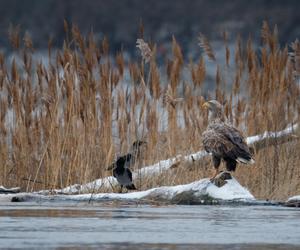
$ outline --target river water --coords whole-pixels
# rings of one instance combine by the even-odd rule
[[[103,249],[233,249],[300,249],[300,209],[274,206],[160,206],[117,203],[119,202],[101,203],[31,203],[0,203],[0,245],[2,249],[24,248],[35,249],[47,248],[72,249],[92,248]]]

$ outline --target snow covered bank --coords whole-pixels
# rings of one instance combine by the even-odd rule
[[[289,198],[285,204],[286,206],[295,207],[300,207],[300,195],[296,196],[294,196]]]
[[[135,201],[148,203],[149,202],[159,202],[175,204],[217,204],[227,202],[255,202],[254,196],[245,188],[238,183],[236,179],[227,179],[225,185],[218,187],[212,183],[209,179],[204,179],[185,185],[169,186],[165,186],[142,191],[121,194],[119,193],[106,193],[92,194],[70,195],[46,195],[35,193],[25,193],[4,195],[0,195],[0,201],[10,201],[13,197],[13,201],[89,201],[99,201],[97,202],[114,200],[127,201]]]
[[[294,196],[289,198],[288,201],[300,201],[300,195],[296,196]]]
[[[185,156],[179,155],[173,158],[161,161],[153,165],[144,167],[140,169],[140,173],[133,173],[133,179],[137,179],[138,175],[142,177],[158,175],[170,169],[175,163],[180,162],[191,162],[199,160],[208,155],[204,150]],[[111,176],[103,178],[94,181],[83,185],[75,184],[62,189],[51,190],[51,193],[62,194],[73,194],[88,193],[95,192],[101,188],[110,188],[118,184],[115,178]],[[253,136],[246,138],[248,145],[252,146],[259,142],[263,142],[267,139],[274,138],[279,139],[293,133],[298,127],[297,123],[293,125],[289,126],[284,130],[277,132],[266,132],[260,135]],[[50,190],[45,190],[38,192],[41,194],[49,194]]]
[[[42,190],[37,193],[41,194],[47,194],[51,193],[62,194],[75,194],[95,192],[101,188],[109,189],[118,184],[116,179],[112,175],[107,177],[98,179],[89,183],[83,185],[77,184],[72,185],[61,189],[46,190]],[[147,177],[161,174],[161,173],[170,169],[173,164],[183,159],[188,160],[188,159],[192,160],[191,156],[194,156],[197,160],[199,157],[199,155],[208,155],[202,151],[195,154],[189,156],[183,157],[180,155],[171,159],[163,160],[153,165],[141,168],[139,173],[133,172],[133,179],[135,179],[139,176],[143,177]]]
[[[111,176],[82,185],[76,184],[63,189],[51,190],[46,190],[34,193],[4,194],[0,194],[0,201],[39,201],[95,201],[99,202],[103,201],[113,201],[118,200],[128,202],[133,201],[145,203],[158,202],[176,204],[221,204],[236,203],[266,205],[275,205],[300,206],[300,196],[291,197],[285,204],[261,201],[257,201],[247,189],[243,187],[233,178],[225,179],[223,186],[218,187],[208,179],[203,179],[189,184],[173,186],[166,186],[154,188],[145,191],[141,191],[122,194],[116,193],[95,193],[100,187],[110,187],[117,184],[116,179]],[[171,168],[175,163],[185,161],[196,161],[208,155],[203,151],[198,152],[187,156],[178,156],[171,159],[165,160],[151,166],[142,168],[140,174],[146,176],[159,174]],[[253,136],[247,138],[247,144],[253,145],[269,138],[281,138],[287,135],[293,135],[299,125],[293,125],[282,131],[278,132],[266,132],[261,135]],[[134,173],[132,178],[136,178],[138,173]],[[90,193],[88,194],[78,194],[80,193]]]

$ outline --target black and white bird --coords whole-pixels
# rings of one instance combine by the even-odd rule
[[[113,175],[117,180],[121,187],[120,193],[121,192],[124,186],[128,190],[136,190],[136,188],[132,181],[132,173],[129,167],[133,167],[136,161],[140,156],[140,147],[145,144],[146,144],[146,142],[138,140],[133,143],[132,147],[131,152],[125,155],[118,157],[116,161],[107,168],[107,170],[109,170],[113,169]]]

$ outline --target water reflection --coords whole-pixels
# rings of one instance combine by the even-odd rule
[[[127,249],[126,245],[130,249],[198,249],[201,245],[201,249],[227,249],[229,245],[237,249],[255,249],[259,246],[265,249],[295,249],[300,246],[300,210],[279,207],[239,206],[151,206],[132,204],[105,204],[70,203],[66,204],[60,203],[48,203],[40,204],[34,203],[0,204],[0,247],[7,248],[13,246],[17,248],[32,247],[38,248],[44,246],[57,248],[82,247],[109,249]]]

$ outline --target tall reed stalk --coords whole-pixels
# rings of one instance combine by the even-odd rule
[[[61,49],[52,48],[50,40],[48,44],[48,58],[43,60],[36,59],[33,41],[27,33],[21,38],[19,27],[10,27],[9,38],[14,51],[12,61],[1,52],[0,60],[0,184],[7,186],[19,186],[29,191],[47,188],[58,188],[77,183],[84,183],[109,174],[105,170],[115,157],[128,151],[134,140],[139,139],[148,140],[147,148],[136,169],[140,169],[142,165],[155,163],[159,160],[202,149],[201,135],[207,124],[207,114],[200,108],[206,99],[215,98],[225,104],[225,111],[229,121],[239,128],[247,135],[259,134],[267,130],[274,131],[281,130],[291,123],[299,123],[300,105],[299,101],[300,47],[298,39],[289,46],[282,47],[278,42],[278,27],[270,28],[265,21],[261,30],[261,47],[257,47],[250,37],[246,42],[238,36],[234,50],[230,49],[227,33],[223,33],[225,62],[219,62],[219,56],[203,34],[199,35],[199,46],[203,53],[199,60],[186,62],[179,44],[173,36],[171,56],[163,66],[156,63],[156,46],[139,39],[137,45],[143,58],[126,62],[122,52],[110,52],[107,38],[100,41],[96,40],[93,33],[83,36],[76,25],[70,26],[65,22],[66,37]],[[238,168],[236,175],[255,194],[262,197],[278,197],[282,194],[290,194],[300,189],[299,180],[299,140],[282,145],[275,144],[255,154],[256,164],[253,168]],[[138,179],[140,189],[161,185],[185,183],[208,175],[211,170],[211,163],[206,160],[177,168],[157,178]],[[214,91],[206,92],[207,70],[205,55],[216,66]]]

